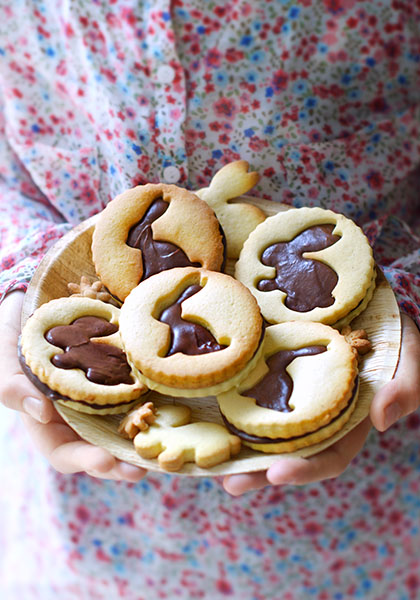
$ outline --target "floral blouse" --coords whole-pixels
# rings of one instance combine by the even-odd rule
[[[420,5],[419,1],[318,0],[74,0],[0,1],[0,217],[0,294],[25,287],[46,250],[73,226],[101,210],[118,193],[137,184],[162,181],[195,190],[205,186],[222,164],[244,158],[262,177],[252,194],[296,206],[322,206],[345,214],[362,226],[374,249],[375,257],[396,293],[401,309],[420,324]],[[340,478],[302,487],[271,487],[236,498],[228,496],[217,479],[150,474],[138,485],[98,480],[83,474],[64,475],[54,472],[31,446],[14,414],[2,409],[0,466],[4,492],[0,499],[0,587],[5,599],[76,599],[243,598],[247,600],[417,599],[420,595],[420,415],[415,413],[383,434],[372,432],[364,449]]]

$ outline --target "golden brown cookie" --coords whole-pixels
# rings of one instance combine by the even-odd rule
[[[115,414],[125,412],[139,402],[139,397],[147,391],[146,386],[138,380],[128,363],[122,349],[119,331],[119,309],[113,306],[94,299],[78,297],[56,299],[40,306],[28,320],[23,329],[20,340],[20,360],[25,373],[38,388],[49,398],[78,411],[95,414]]]
[[[150,388],[173,396],[204,396],[230,387],[237,377],[241,377],[251,368],[257,357],[262,335],[262,318],[256,301],[244,286],[228,275],[202,269],[187,267],[162,272],[144,281],[131,292],[121,309],[120,332],[128,359],[133,368],[138,370],[140,379]]]
[[[319,442],[330,437],[345,425],[354,409],[358,392],[357,379],[358,375],[357,360],[350,345],[338,331],[326,325],[310,322],[289,322],[267,327],[263,347],[263,354],[254,370],[237,387],[217,396],[221,413],[230,431],[241,438],[244,444],[264,452],[290,452]]]
[[[115,297],[123,300],[138,283],[163,270],[183,266],[196,266],[218,271],[224,267],[224,239],[222,230],[213,210],[193,193],[173,185],[159,184],[147,184],[126,191],[112,200],[100,214],[93,233],[92,250],[93,260],[97,274],[103,283]]]
[[[259,176],[257,172],[248,172],[249,164],[242,159],[228,164],[221,168],[213,177],[209,187],[198,190],[196,194],[211,206],[220,222],[226,236],[228,258],[238,258],[244,242],[259,223],[265,220],[265,214],[260,208],[245,202],[239,202],[231,203],[230,201],[246,193],[259,182]]]
[[[289,210],[268,218],[253,231],[245,243],[235,270],[235,276],[250,289],[258,301],[263,315],[268,322],[275,323],[292,320],[318,321],[340,327],[346,324],[365,309],[373,294],[376,274],[372,250],[363,232],[354,222],[340,214],[319,208],[302,208]]]
[[[184,405],[167,405],[159,407],[156,419],[147,430],[139,432],[134,439],[134,445],[137,452],[144,458],[150,459],[158,457],[159,465],[167,471],[178,471],[187,462],[195,462],[199,467],[210,468],[227,460],[240,451],[241,445],[240,438],[231,434],[224,426],[211,422],[198,422],[190,423],[191,412],[189,407]]]

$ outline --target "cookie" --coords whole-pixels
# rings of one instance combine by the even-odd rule
[[[166,405],[158,408],[156,418],[146,431],[139,432],[134,439],[134,445],[138,454],[144,458],[150,459],[158,457],[159,465],[167,471],[178,471],[187,462],[195,462],[200,468],[209,468],[228,460],[239,452],[241,447],[241,442],[239,438],[229,433],[227,429],[221,425],[210,422],[200,422],[190,423],[191,413],[189,407],[182,405]]]
[[[202,269],[187,267],[173,269],[159,273],[142,282],[130,293],[121,309],[120,332],[128,360],[145,385],[162,393],[174,396],[205,396],[232,386],[235,378],[244,376],[257,359],[262,335],[263,322],[257,303],[246,287],[228,275]]]
[[[237,387],[217,396],[221,413],[229,430],[240,437],[245,445],[263,452],[290,452],[325,440],[341,429],[350,417],[356,404],[358,389],[358,373],[357,360],[351,347],[338,331],[324,324],[309,322],[288,322],[271,326],[266,329],[262,356],[255,368]]]
[[[259,207],[243,202],[229,203],[229,201],[244,194],[257,184],[259,180],[258,172],[248,172],[249,165],[244,159],[227,164],[214,175],[209,187],[198,190],[196,194],[212,207],[226,235],[227,253],[228,258],[238,258],[245,241],[258,224],[265,220],[265,214]]]
[[[40,306],[26,322],[20,338],[20,359],[24,372],[37,387],[50,399],[79,411],[92,414],[115,414],[125,412],[137,404],[141,395],[147,391],[146,386],[138,380],[128,363],[122,349],[119,331],[119,309],[110,304],[106,304],[98,300],[82,297],[70,297],[52,300]]]
[[[253,231],[245,243],[235,269],[235,277],[250,289],[258,301],[264,318],[271,324],[294,320],[316,321],[340,327],[348,323],[365,309],[373,294],[376,274],[372,250],[363,232],[354,222],[342,215],[319,208],[303,208],[289,210],[268,218]]]
[[[223,269],[225,253],[224,236],[213,210],[193,193],[173,185],[159,184],[147,184],[126,191],[112,200],[100,214],[94,230],[92,244],[92,257],[98,277],[112,294],[123,301],[134,287],[155,273],[175,267],[194,266],[219,271]]]

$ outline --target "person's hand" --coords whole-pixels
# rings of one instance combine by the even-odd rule
[[[361,449],[372,425],[380,431],[384,431],[400,418],[416,410],[420,405],[420,333],[413,321],[407,315],[402,315],[402,338],[400,359],[394,378],[379,391],[373,399],[369,416],[346,436],[327,449],[309,458],[293,457],[285,457],[276,462],[265,472],[250,474],[233,475],[225,477],[223,483],[225,490],[234,496],[270,485],[292,484],[300,485],[336,477],[342,473]]]
[[[56,470],[63,473],[85,472],[95,477],[137,482],[146,474],[145,470],[116,459],[106,450],[92,445],[84,441],[69,427],[55,410],[52,403],[32,384],[22,372],[17,355],[17,346],[20,329],[20,317],[24,294],[17,291],[7,295],[0,307],[0,403],[7,407],[21,412],[26,429],[38,448]]]

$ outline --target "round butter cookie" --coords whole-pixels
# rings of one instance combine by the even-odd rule
[[[252,368],[257,359],[263,330],[263,323],[257,302],[244,285],[227,275],[203,269],[188,267],[173,269],[159,273],[142,282],[130,293],[121,309],[120,326],[121,336],[128,360],[142,381],[150,388],[169,395],[198,397],[216,393],[233,385]]]
[[[206,203],[191,192],[173,185],[159,184],[148,184],[130,189],[113,199],[100,214],[94,230],[92,244],[92,257],[98,276],[109,291],[123,302],[131,290],[148,277],[161,271],[177,267],[193,266],[218,271],[223,270],[225,255],[225,245],[223,232],[213,210]]]
[[[289,210],[268,218],[251,233],[244,245],[235,269],[235,277],[250,289],[260,305],[263,316],[270,323],[278,323],[291,320],[316,321],[340,327],[348,323],[365,309],[373,294],[376,274],[372,250],[364,233],[353,221],[340,214],[319,208],[301,208]]]
[[[358,389],[357,381],[358,377],[357,359],[351,347],[337,330],[323,324],[310,322],[288,322],[271,326],[266,329],[262,355],[253,371],[236,387],[217,396],[221,413],[229,430],[251,448],[264,452],[290,452],[319,442],[330,437],[344,426],[354,410]]]
[[[52,300],[40,306],[27,321],[20,336],[19,357],[23,370],[30,380],[49,398],[79,411],[94,414],[115,414],[125,412],[137,404],[141,395],[147,392],[147,387],[138,380],[128,363],[122,347],[119,332],[119,309],[98,300],[82,297],[70,297]]]

